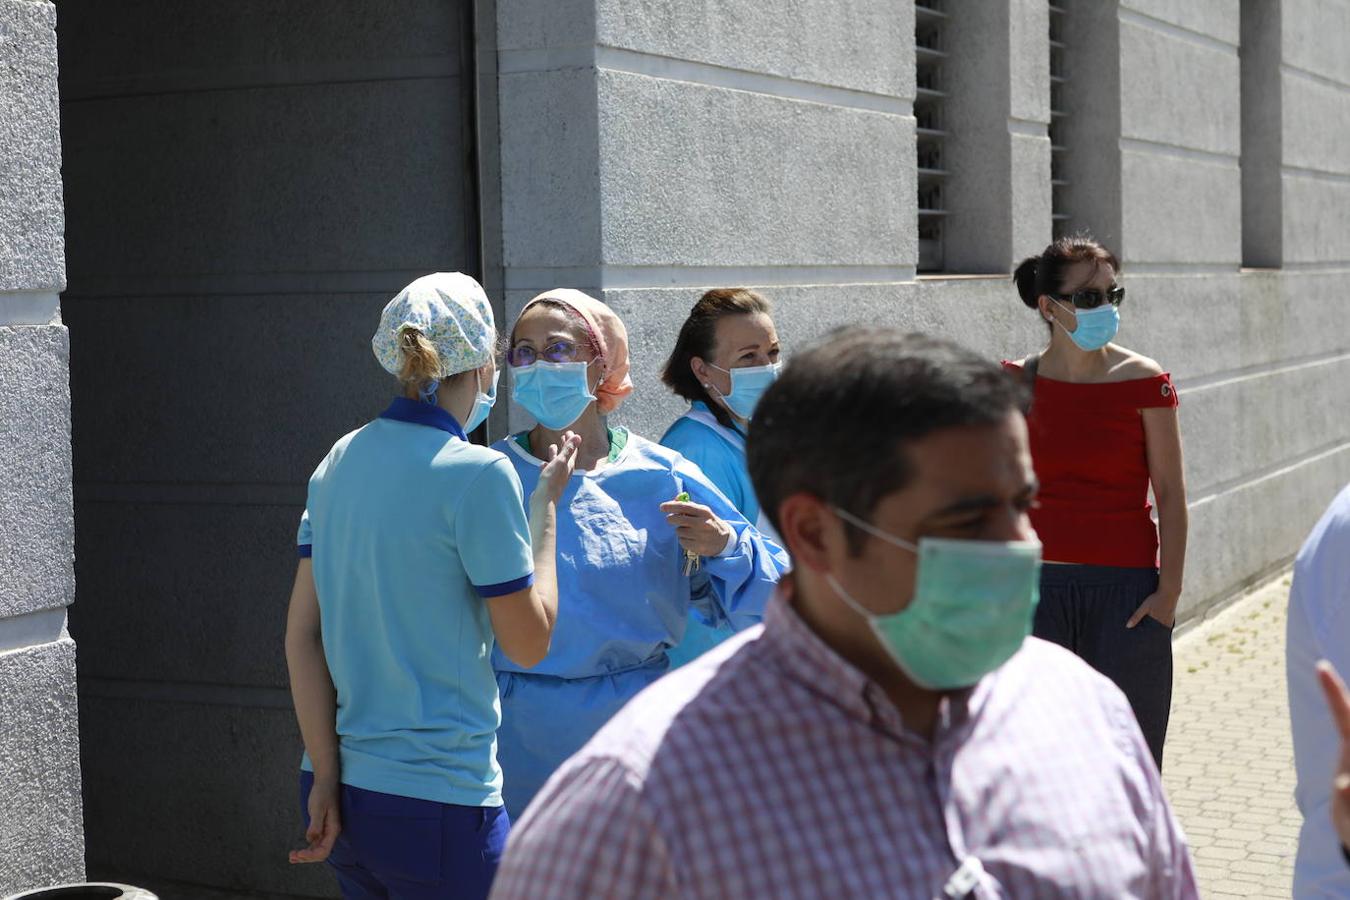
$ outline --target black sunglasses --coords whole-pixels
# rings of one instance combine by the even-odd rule
[[[1125,298],[1125,288],[1120,286],[1113,286],[1104,293],[1095,289],[1081,289],[1068,294],[1054,294],[1059,301],[1071,301],[1073,306],[1077,309],[1095,309],[1106,303],[1119,307]]]

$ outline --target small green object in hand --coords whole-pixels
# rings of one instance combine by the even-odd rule
[[[685,550],[684,557],[683,575],[688,576],[699,569],[701,564],[701,560],[699,555],[693,551]],[[689,493],[683,491],[676,496],[676,502],[691,502],[691,497]]]

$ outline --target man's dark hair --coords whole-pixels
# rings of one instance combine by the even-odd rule
[[[1025,411],[1028,399],[1023,382],[998,365],[954,343],[896,329],[850,327],[833,332],[820,343],[793,356],[782,375],[761,400],[749,427],[746,460],[758,501],[776,529],[780,502],[797,492],[807,492],[869,521],[880,498],[906,487],[915,474],[904,447],[936,431],[959,426],[999,424],[1013,410]],[[862,532],[849,527],[849,540],[855,553],[862,547]]]

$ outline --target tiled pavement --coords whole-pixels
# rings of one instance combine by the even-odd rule
[[[1294,781],[1284,673],[1284,627],[1288,587],[1288,576],[1282,576],[1234,603],[1210,619],[1180,634],[1176,640],[1174,701],[1164,767],[1164,784],[1193,848],[1203,898],[1288,898],[1299,820],[1292,798]],[[259,896],[171,885],[149,885],[160,889],[165,900],[260,900]]]
[[[1191,843],[1203,897],[1288,898],[1300,818],[1293,802],[1294,775],[1284,668],[1285,623],[1289,578],[1283,575],[1176,638],[1173,706],[1164,762],[1164,783],[1174,808]]]

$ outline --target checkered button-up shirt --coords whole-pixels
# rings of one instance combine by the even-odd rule
[[[1030,638],[1013,659],[972,689],[944,699],[932,742],[907,730],[880,688],[824,644],[780,597],[768,608],[765,623],[646,689],[553,776],[511,836],[492,896],[497,900],[693,898],[1124,898],[1196,898],[1190,856],[1128,705],[1115,686],[1059,647]]]

